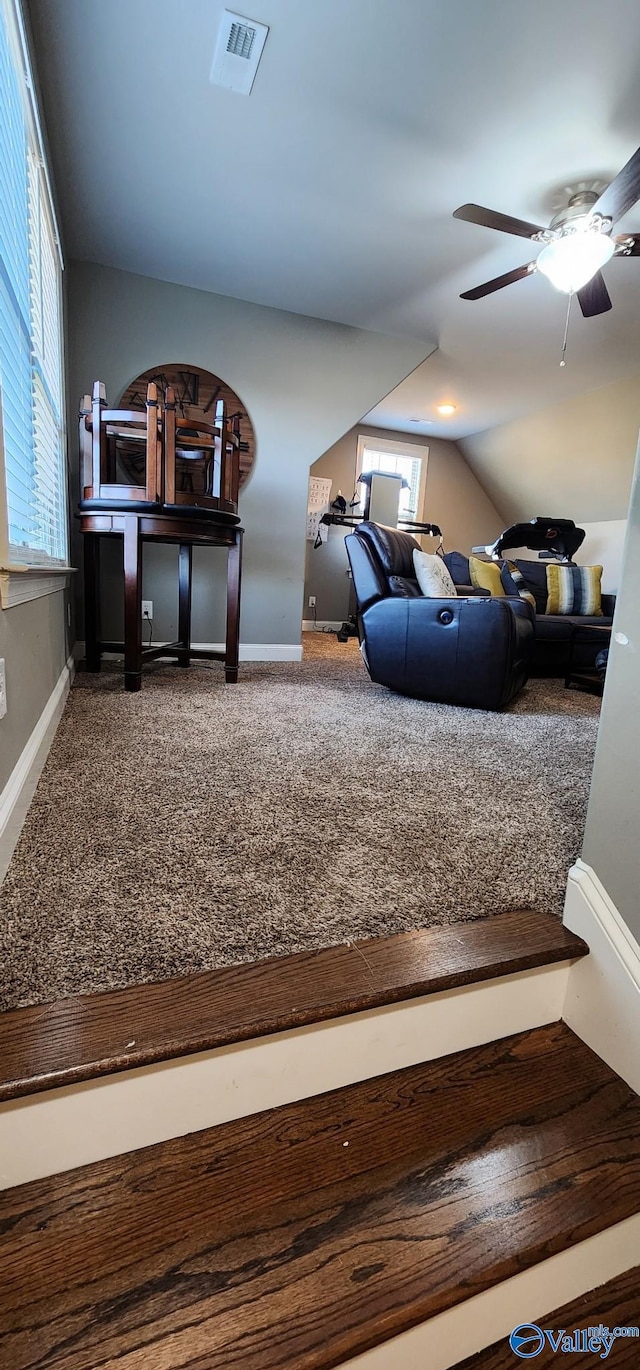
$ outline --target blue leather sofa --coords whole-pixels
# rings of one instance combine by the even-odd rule
[[[496,711],[505,707],[527,681],[534,642],[534,612],[522,599],[483,597],[472,593],[459,598],[433,599],[423,596],[414,575],[413,550],[419,545],[410,534],[366,521],[345,539],[355,588],[359,634],[365,663],[372,680],[404,695],[427,700]]]
[[[531,668],[531,675],[547,677],[565,677],[571,659],[573,669],[593,669],[596,657],[603,647],[608,645],[608,638],[600,634],[581,634],[572,648],[573,629],[583,627],[611,628],[617,596],[603,593],[601,600],[602,616],[568,615],[549,615],[545,613],[547,595],[546,578],[546,561],[523,560],[516,558],[516,564],[525,577],[537,603],[534,621],[535,640]],[[444,555],[444,560],[455,583],[458,595],[474,593],[470,584],[469,557],[455,551]]]

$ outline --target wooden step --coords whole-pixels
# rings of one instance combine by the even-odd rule
[[[268,961],[0,1015],[0,1059],[4,1073],[0,1095],[0,1190],[298,1100],[561,1019],[572,967],[588,948],[553,918],[530,912],[513,912],[478,922],[422,931]]]
[[[615,1225],[640,1213],[640,1099],[561,1023],[398,1072],[6,1192],[0,1201],[0,1364],[15,1370],[318,1370],[328,1370]]]
[[[580,957],[588,953],[585,943],[550,915],[525,910],[509,912],[487,919],[417,931],[211,971],[111,992],[77,997],[0,1013],[0,1102],[72,1084],[334,1018]]]
[[[571,1334],[576,1329],[598,1328],[602,1325],[611,1332],[616,1328],[637,1328],[637,1337],[617,1337],[603,1362],[610,1370],[637,1370],[640,1365],[640,1265],[631,1270],[565,1305],[544,1315],[539,1325],[544,1329],[550,1329],[557,1335],[560,1328]],[[547,1343],[543,1350],[532,1359],[538,1370],[557,1370],[560,1364],[571,1366],[573,1370],[593,1370],[602,1363],[602,1351],[585,1350],[562,1354],[557,1352]],[[506,1338],[459,1363],[455,1370],[513,1370],[518,1361]]]

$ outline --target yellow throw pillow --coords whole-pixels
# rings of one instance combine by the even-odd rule
[[[475,588],[488,590],[492,596],[505,596],[505,591],[501,578],[501,567],[495,562],[482,560],[471,555],[469,562],[471,583]]]
[[[601,588],[602,566],[582,566],[553,563],[547,563],[546,571],[548,596],[546,610],[546,615],[602,616],[601,597]]]

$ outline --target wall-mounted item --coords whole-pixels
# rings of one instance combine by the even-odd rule
[[[332,482],[329,478],[310,476],[309,482],[307,516],[306,540],[315,544],[318,538],[325,542],[329,531],[326,525],[321,525],[320,521],[323,514],[328,511]]]
[[[177,419],[199,419],[210,423],[214,420],[216,403],[223,400],[227,421],[239,437],[239,484],[241,489],[252,468],[256,453],[256,442],[254,429],[245,405],[237,394],[224,380],[203,368],[183,363],[170,363],[144,371],[128,385],[120,398],[119,407],[123,409],[142,409],[146,401],[147,387],[150,382],[156,385],[160,402],[164,402],[168,385],[174,389]]]

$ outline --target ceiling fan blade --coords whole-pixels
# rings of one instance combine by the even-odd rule
[[[577,294],[581,310],[585,317],[592,317],[608,311],[612,308],[612,303],[602,274],[599,270],[594,276]]]
[[[626,244],[632,243],[628,250],[619,254],[621,256],[633,256],[640,255],[640,234],[623,234],[617,236],[615,240],[617,243]]]
[[[463,293],[459,298],[467,300],[476,300],[518,281],[533,273],[535,269],[534,261],[491,280],[469,291]]]
[[[613,218],[614,223],[621,218],[640,198],[640,147],[620,171],[611,183],[603,192],[590,212]]]
[[[461,220],[519,236],[530,238],[535,234],[542,231],[541,226],[494,211],[474,204],[465,204],[453,212],[453,217]]]

